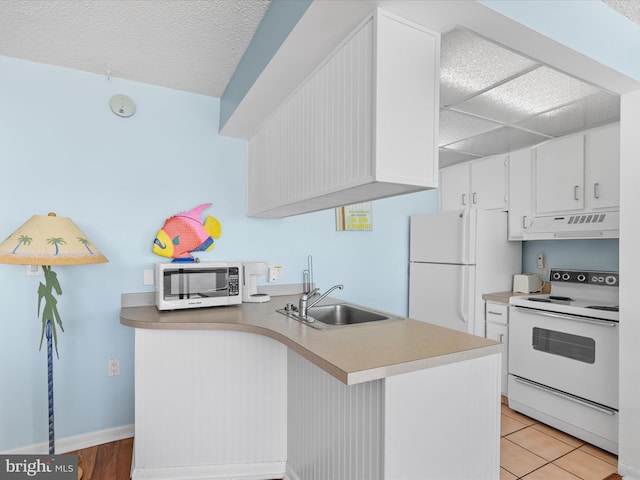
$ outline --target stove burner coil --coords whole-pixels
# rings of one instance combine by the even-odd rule
[[[551,295],[547,297],[530,297],[526,299],[530,301],[531,301],[547,303],[562,302],[568,302],[573,301],[573,299],[569,297],[561,296],[553,296]]]

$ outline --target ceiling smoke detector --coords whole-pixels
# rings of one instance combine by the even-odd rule
[[[127,95],[118,94],[111,97],[109,104],[111,109],[113,113],[121,117],[127,118],[131,116],[135,113],[135,103]]]

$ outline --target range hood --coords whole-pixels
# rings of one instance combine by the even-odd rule
[[[619,211],[600,211],[585,213],[534,217],[533,221],[529,227],[524,230],[523,239],[530,240],[587,239],[619,238]]]

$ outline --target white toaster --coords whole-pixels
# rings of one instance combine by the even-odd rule
[[[513,278],[513,291],[521,293],[532,293],[541,291],[542,287],[542,281],[539,275],[533,274],[515,274]]]

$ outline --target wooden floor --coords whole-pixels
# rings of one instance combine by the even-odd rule
[[[79,466],[83,471],[82,480],[130,480],[130,475],[133,445],[133,438],[128,438],[122,440],[91,447],[68,453],[80,455],[79,460]]]

